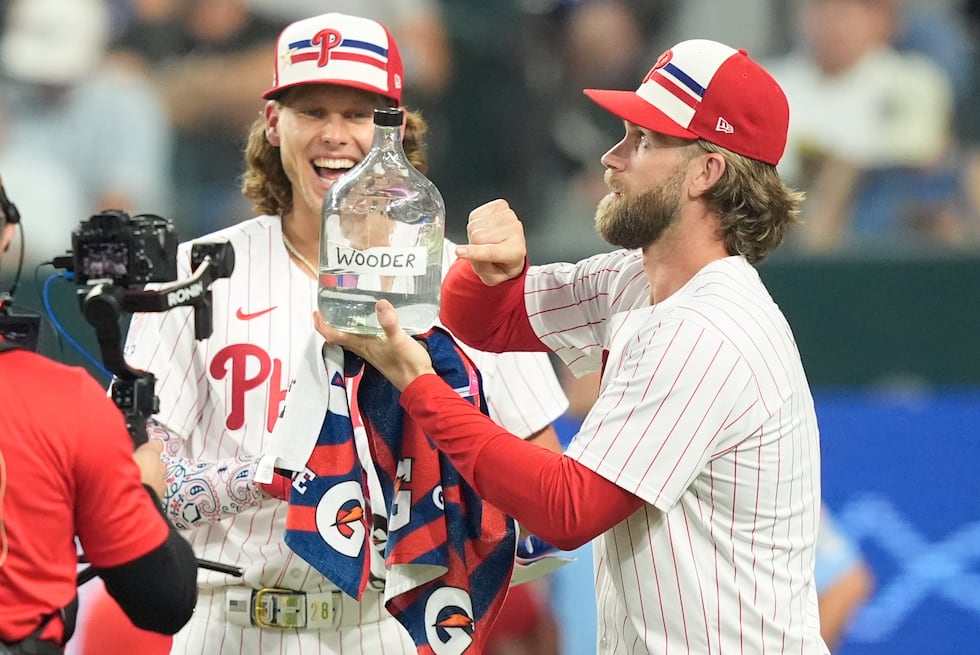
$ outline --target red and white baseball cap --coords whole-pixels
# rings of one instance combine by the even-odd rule
[[[302,84],[334,84],[353,87],[381,94],[401,105],[404,70],[402,61],[395,41],[385,26],[373,20],[339,13],[328,13],[292,23],[283,30],[278,39],[272,87],[262,95],[267,99],[275,98],[286,89]]]
[[[701,138],[736,153],[774,165],[778,163],[785,149],[789,116],[788,102],[777,81],[745,52],[714,41],[698,39],[681,42],[662,54],[636,91],[586,89],[584,93],[602,107],[627,121],[656,132],[681,138]]]

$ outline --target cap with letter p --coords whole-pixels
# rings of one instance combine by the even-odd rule
[[[789,116],[788,102],[782,90],[772,76],[742,50],[737,50],[716,41],[696,39],[681,42],[662,54],[636,91],[586,89],[584,93],[602,107],[625,120],[650,130],[679,138],[703,139],[738,154],[774,165],[778,163],[785,149]]]
[[[374,20],[338,13],[328,13],[294,22],[287,26],[278,37],[272,87],[263,94],[263,98],[274,99],[287,89],[303,84],[332,84],[357,88],[377,93],[401,104],[404,72],[401,57],[396,43],[387,28]]]

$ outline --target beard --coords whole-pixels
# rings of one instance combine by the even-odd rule
[[[684,174],[683,168],[678,167],[665,182],[637,195],[629,196],[624,194],[619,196],[607,195],[598,204],[595,216],[596,229],[600,236],[611,245],[627,249],[642,249],[656,242],[678,219],[681,206],[681,190]],[[612,181],[611,171],[607,170],[605,176],[607,185],[614,191],[620,191]]]

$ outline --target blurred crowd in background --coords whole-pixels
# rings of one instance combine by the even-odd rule
[[[271,82],[273,44],[283,26],[296,18],[332,11],[364,15],[385,22],[399,42],[406,65],[406,106],[421,110],[429,123],[430,176],[446,199],[448,237],[464,242],[467,213],[488,200],[505,197],[526,223],[531,263],[577,259],[608,248],[595,233],[592,213],[606,191],[599,156],[620,139],[624,126],[581,94],[588,87],[632,89],[664,49],[683,39],[705,37],[743,48],[772,72],[787,92],[791,109],[790,139],[780,169],[789,182],[808,193],[802,224],[775,258],[877,252],[905,254],[980,252],[980,0],[402,0],[0,0],[0,178],[24,219],[27,273],[70,248],[71,230],[91,215],[110,208],[171,218],[182,241],[226,226],[251,212],[239,191],[244,139],[263,106],[261,95]],[[588,628],[589,607],[577,604],[578,592],[554,596],[565,618],[560,627],[537,595],[548,596],[547,587],[523,589],[497,654],[594,652]]]
[[[208,232],[248,214],[249,208],[238,192],[244,134],[263,106],[259,95],[271,81],[270,46],[285,22],[328,9],[361,14],[386,22],[404,48],[408,78],[406,104],[423,112],[430,124],[431,174],[447,201],[449,236],[462,239],[469,210],[497,196],[507,198],[527,223],[532,262],[579,258],[604,247],[593,230],[592,211],[605,190],[599,156],[620,137],[622,126],[589,103],[580,90],[592,86],[632,88],[664,48],[684,38],[708,37],[741,47],[768,66],[787,90],[793,115],[789,147],[780,168],[792,183],[808,192],[805,221],[787,249],[823,254],[869,243],[905,248],[974,248],[980,241],[980,51],[980,2],[974,0],[632,0],[242,0],[4,0],[0,30],[0,175],[30,224],[28,256],[38,262],[65,251],[73,225],[105,207],[172,218],[182,240]]]

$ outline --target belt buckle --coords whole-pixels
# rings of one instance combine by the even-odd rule
[[[306,627],[307,620],[306,613],[305,592],[294,591],[289,589],[264,587],[253,592],[252,614],[251,619],[255,625],[265,629],[288,630]]]

